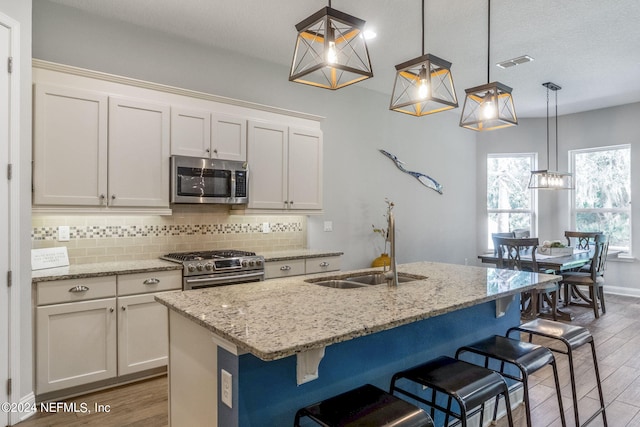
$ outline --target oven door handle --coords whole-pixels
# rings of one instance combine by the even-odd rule
[[[250,278],[255,277],[259,277],[264,276],[264,272],[260,272],[258,273],[252,273],[240,275],[230,276],[215,277],[197,278],[192,279],[188,278],[185,279],[187,283],[215,282],[234,280]]]

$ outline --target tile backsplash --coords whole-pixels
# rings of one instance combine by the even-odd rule
[[[118,214],[100,215],[64,215],[32,214],[32,249],[41,248],[67,246],[70,264],[78,264],[138,259],[152,259],[171,252],[212,249],[234,249],[260,252],[306,248],[306,217],[302,215],[230,215],[227,207],[211,205],[174,205],[172,216],[127,216]],[[58,226],[70,226],[70,241],[58,242]],[[269,232],[263,232],[263,223],[269,223]]]

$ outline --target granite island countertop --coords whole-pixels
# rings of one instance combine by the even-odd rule
[[[337,289],[304,282],[310,278],[341,278],[356,271],[327,273],[274,279],[235,286],[218,287],[180,292],[169,292],[155,297],[157,301],[264,361],[280,359],[302,352],[385,330],[519,293],[540,284],[559,280],[561,276],[429,262],[398,265],[398,272],[422,276],[426,279],[399,284],[397,288],[390,288],[385,284],[353,289]],[[356,270],[369,273],[373,269]]]

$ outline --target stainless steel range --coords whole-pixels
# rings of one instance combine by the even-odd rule
[[[214,250],[210,251],[203,251],[176,253],[171,253],[160,257],[163,259],[183,264],[183,290],[187,290],[259,281],[264,280],[264,257],[251,252],[232,250]]]

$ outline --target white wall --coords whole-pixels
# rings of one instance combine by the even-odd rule
[[[30,164],[31,154],[31,64],[31,17],[32,7],[31,0],[0,0],[0,11],[19,23],[20,27],[20,61],[18,65],[20,82],[20,119],[20,148],[19,153],[12,153],[11,158],[20,158],[20,163],[17,167],[18,176],[13,179],[19,179],[20,192],[19,197],[20,217],[15,225],[19,230],[19,253],[11,255],[12,259],[18,259],[20,266],[19,274],[14,275],[14,290],[19,292],[21,304],[17,309],[20,316],[20,337],[16,337],[19,341],[20,351],[19,360],[11,360],[11,365],[19,367],[20,377],[14,383],[14,392],[20,400],[27,399],[33,389],[32,382],[31,299],[30,235],[31,223],[31,168]]]
[[[382,225],[386,196],[395,202],[398,227],[398,261],[405,262],[425,259],[460,263],[475,257],[475,156],[475,133],[457,127],[460,109],[423,118],[416,118],[388,111],[388,96],[353,86],[334,92],[288,82],[288,67],[256,60],[126,24],[90,16],[78,11],[43,0],[35,0],[33,15],[33,54],[35,58],[186,88],[327,117],[322,124],[325,144],[325,207],[323,216],[310,218],[308,222],[310,248],[344,250],[344,269],[365,267],[378,255],[371,224]],[[407,162],[407,168],[431,175],[444,186],[444,195],[440,195],[397,170],[391,161],[378,152],[378,148],[385,148]],[[324,221],[333,221],[334,232],[322,232]]]
[[[640,119],[640,102],[621,106],[558,117],[558,137],[559,147],[558,170],[569,171],[568,151],[578,149],[624,144],[631,144],[631,200],[640,200]],[[511,153],[534,152],[538,154],[540,170],[547,167],[546,152],[546,118],[541,119],[520,119],[518,127],[478,135],[477,169],[479,178],[476,186],[478,194],[476,209],[479,213],[479,224],[477,232],[477,251],[485,250],[486,234],[486,158],[488,153]],[[538,235],[541,240],[563,239],[564,231],[571,229],[569,191],[538,191],[539,214],[538,219]],[[640,263],[633,259],[621,261],[610,261],[607,266],[606,282],[608,291],[640,297]],[[632,209],[632,250],[634,255],[640,251],[640,209]],[[551,125],[551,169],[555,169],[554,149],[555,131],[552,118]]]

